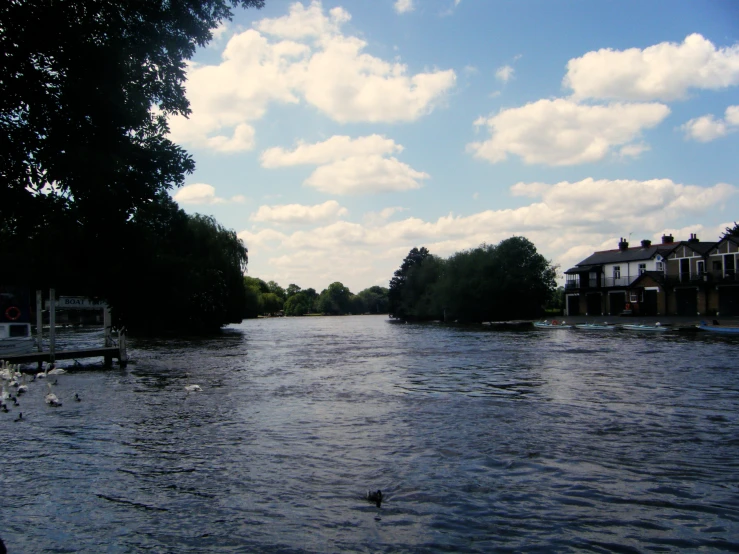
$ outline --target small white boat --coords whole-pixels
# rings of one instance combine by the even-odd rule
[[[4,322],[0,322],[0,359],[7,355],[27,354],[32,352],[34,347],[34,340],[31,334],[31,327],[29,323]]]
[[[575,326],[577,329],[590,330],[614,330],[618,328],[614,325],[604,324],[599,324],[588,323],[584,324],[579,324]]]
[[[626,330],[638,331],[651,332],[665,332],[669,330],[669,327],[662,326],[659,322],[654,325],[640,324],[625,324],[621,327]]]
[[[567,323],[563,321],[553,320],[550,322],[546,320],[545,321],[535,322],[533,323],[534,327],[538,328],[547,329],[570,329],[574,326],[566,324]]]

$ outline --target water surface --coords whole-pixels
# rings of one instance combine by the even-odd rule
[[[393,324],[383,317],[259,319],[244,322],[211,339],[130,340],[132,362],[126,370],[74,369],[59,377],[56,389],[65,404],[57,410],[44,405],[45,385],[35,382],[19,407],[0,417],[4,465],[0,534],[12,552],[491,552],[602,552],[739,551],[739,341],[717,337],[556,330],[505,332],[438,325]],[[66,331],[59,344],[96,344],[103,339],[97,331]],[[382,489],[385,499],[380,508],[362,499],[368,489]],[[187,382],[201,384],[203,392],[186,394]]]

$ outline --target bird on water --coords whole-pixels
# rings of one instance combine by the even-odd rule
[[[380,507],[382,502],[383,496],[381,490],[374,491],[368,491],[366,497],[368,501],[375,503],[377,507]]]

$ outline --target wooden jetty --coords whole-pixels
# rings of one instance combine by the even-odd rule
[[[104,313],[104,346],[96,348],[89,348],[66,350],[57,350],[55,345],[56,341],[56,306],[55,289],[50,289],[48,305],[49,309],[49,332],[48,349],[43,348],[43,325],[42,312],[43,306],[42,291],[36,291],[36,352],[3,356],[4,360],[10,363],[37,363],[39,372],[44,361],[52,363],[58,360],[63,360],[102,357],[107,368],[111,366],[115,358],[121,367],[125,367],[128,363],[125,329],[118,329],[117,341],[113,340],[112,326],[109,308],[104,304],[93,303],[85,299],[68,297],[60,297],[64,307],[78,309],[102,309]]]

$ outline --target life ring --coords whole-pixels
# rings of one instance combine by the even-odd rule
[[[559,325],[559,321],[557,320],[553,320],[552,323],[552,325]]]
[[[625,306],[625,310],[630,310],[631,308],[631,307],[630,303],[626,303]]]
[[[5,315],[9,321],[15,321],[19,319],[22,314],[21,310],[16,306],[9,306],[5,311]]]

